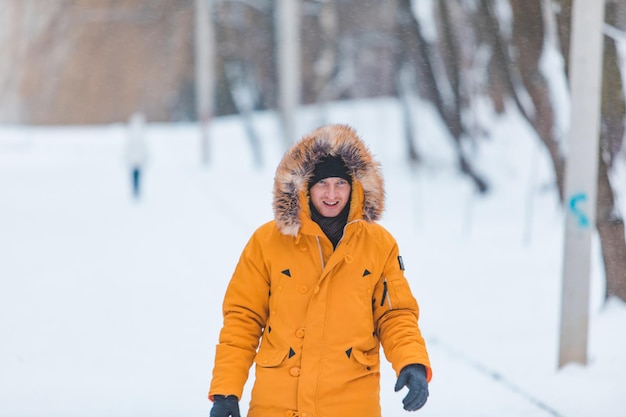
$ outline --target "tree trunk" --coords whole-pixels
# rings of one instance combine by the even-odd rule
[[[606,289],[606,297],[615,296],[626,302],[626,241],[623,218],[616,204],[613,188],[610,179],[610,174],[615,156],[622,147],[625,128],[624,121],[626,110],[623,93],[623,82],[619,66],[619,59],[614,39],[605,35],[604,50],[602,96],[602,114],[598,182],[598,192],[596,221],[601,243],[604,264],[607,282]],[[606,17],[610,25],[615,26],[615,9],[618,3],[612,2],[607,2]]]
[[[322,0],[320,5],[321,9],[318,16],[319,29],[321,38],[319,47],[320,51],[313,66],[314,79],[312,83],[313,95],[316,99],[317,104],[336,99],[335,90],[331,87],[333,75],[337,72],[338,64],[339,25],[337,13],[337,6],[335,0]]]
[[[486,181],[475,169],[472,163],[466,155],[461,142],[466,134],[461,118],[461,113],[447,107],[437,82],[433,65],[433,59],[430,45],[421,32],[420,24],[413,14],[410,0],[400,0],[398,4],[398,11],[397,15],[399,32],[402,46],[407,48],[408,55],[416,64],[418,78],[427,98],[431,100],[453,139],[460,168],[463,173],[469,176],[480,193],[486,193],[489,187]],[[397,70],[403,67],[398,66]]]
[[[415,79],[421,79],[421,75],[425,74],[427,70],[424,66],[423,57],[418,48],[418,37],[416,24],[412,13],[410,1],[400,1],[396,8],[395,25],[396,36],[398,40],[394,55],[395,63],[395,76],[396,96],[399,97],[404,119],[404,129],[408,158],[411,166],[415,166],[421,160],[417,149],[410,102],[410,94],[414,91],[427,99],[433,98],[431,87],[426,87],[425,83],[416,83]]]
[[[618,216],[615,210],[615,203],[613,191],[610,183],[607,165],[601,152],[599,158],[599,167],[596,222],[601,244],[602,254],[606,277],[606,288],[605,297],[615,296],[626,302],[626,254],[625,231],[623,219]]]
[[[450,16],[449,3],[445,1],[441,1],[437,3],[438,5],[440,22],[441,54],[449,81],[453,98],[453,107],[451,112],[454,116],[455,124],[462,125],[461,117],[463,110],[461,75],[461,54],[459,50],[457,37],[454,29],[454,25]]]
[[[572,14],[572,0],[554,0],[558,6],[556,14],[557,29],[559,40],[559,44],[561,52],[564,58],[564,63],[566,76],[569,80],[569,63],[570,41],[570,37]]]
[[[544,27],[542,13],[541,2],[520,0],[511,0],[511,5],[513,12],[513,28],[512,43],[515,49],[517,57],[515,61],[517,71],[524,87],[531,98],[533,106],[532,113],[527,115],[529,121],[548,150],[553,164],[560,199],[563,200],[564,184],[564,158],[560,150],[559,141],[554,132],[554,113],[548,84],[539,67],[539,62],[544,48]]]
[[[548,151],[554,168],[556,183],[560,199],[563,200],[564,176],[564,161],[557,141],[553,135],[553,113],[546,81],[539,71],[538,62],[543,46],[543,27],[540,4],[535,2],[528,3],[523,0],[511,0],[514,18],[513,38],[512,43],[516,46],[517,59],[513,60],[508,51],[508,45],[501,32],[492,1],[488,0],[481,0],[482,25],[487,34],[484,38],[491,43],[493,56],[490,68],[493,72],[489,78],[500,80],[522,115],[535,130]],[[518,89],[526,89],[532,100],[533,108],[528,108],[523,104]]]

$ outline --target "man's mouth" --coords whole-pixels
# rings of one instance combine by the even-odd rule
[[[332,202],[327,202],[325,201],[324,203],[325,205],[333,207],[339,204],[339,202],[338,201]]]

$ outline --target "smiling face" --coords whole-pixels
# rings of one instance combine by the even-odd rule
[[[349,182],[342,178],[336,177],[331,177],[320,180],[310,188],[310,196],[312,204],[323,217],[335,217],[340,214],[349,201],[350,196],[351,186]]]

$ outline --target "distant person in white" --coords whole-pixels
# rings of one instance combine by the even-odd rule
[[[127,162],[130,169],[132,190],[132,194],[135,199],[139,198],[141,194],[141,186],[142,172],[145,166],[147,159],[147,146],[145,140],[145,115],[142,113],[136,113],[131,116],[129,123],[126,156]]]

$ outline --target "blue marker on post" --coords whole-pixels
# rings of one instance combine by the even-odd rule
[[[572,196],[569,201],[569,208],[570,210],[576,218],[578,222],[579,227],[584,228],[589,227],[590,224],[588,216],[578,207],[578,204],[586,201],[588,196],[584,193],[577,193]]]

